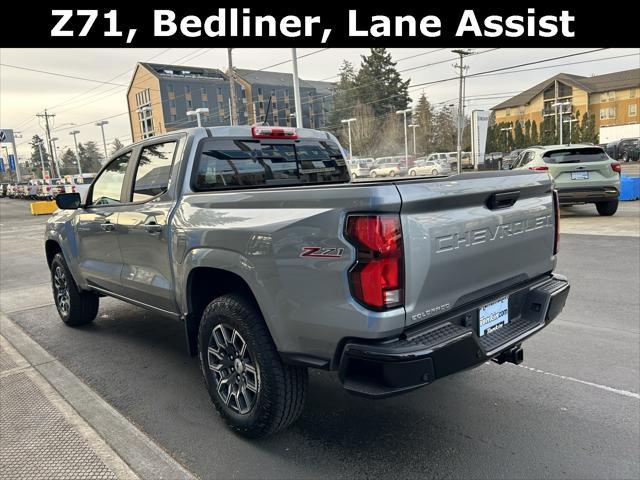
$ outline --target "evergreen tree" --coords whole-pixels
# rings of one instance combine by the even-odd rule
[[[40,154],[40,148],[41,150],[45,169],[52,176],[50,156],[47,151],[45,142],[39,148],[38,144],[44,141],[38,135],[34,135],[30,143],[32,151],[29,161],[31,166],[30,171],[38,178],[42,178],[42,164]]]
[[[535,120],[533,120],[531,124],[531,132],[530,145],[536,145],[540,143],[537,124]]]
[[[433,151],[434,115],[433,106],[429,102],[426,95],[422,94],[419,100],[413,116],[415,122],[420,126],[416,128],[416,147],[417,151],[420,155],[434,152]]]
[[[340,67],[338,75],[338,82],[333,90],[332,101],[332,108],[329,117],[329,122],[333,131],[342,142],[346,144],[347,137],[343,134],[343,126],[340,120],[352,117],[353,110],[357,102],[356,94],[354,90],[356,73],[353,64],[345,60]]]
[[[531,146],[533,144],[531,141],[531,122],[529,119],[525,122],[524,139],[524,148]]]
[[[515,121],[515,127],[513,131],[514,133],[512,150],[515,149],[523,148],[527,146],[525,140],[525,135],[523,131],[522,125],[520,121]]]
[[[385,48],[372,48],[369,56],[362,56],[361,66],[356,76],[354,92],[362,103],[370,102],[376,115],[379,116],[407,108],[410,101],[408,90],[409,80],[403,81],[390,55]]]
[[[111,154],[112,154],[124,148],[124,144],[117,138],[115,138],[111,144]]]
[[[103,156],[99,149],[94,141],[89,141],[84,144],[80,143],[78,145],[78,150],[81,162],[83,173],[94,173],[99,171],[101,167],[103,159]]]
[[[75,154],[71,149],[67,148],[62,154],[59,159],[60,171],[61,169],[60,176],[69,175],[73,175],[78,173],[77,160]]]
[[[599,135],[595,128],[595,115],[587,113],[583,114],[581,130],[580,141],[587,143],[599,144]]]

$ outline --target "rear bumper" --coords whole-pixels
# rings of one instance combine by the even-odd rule
[[[604,187],[562,188],[558,188],[558,192],[560,204],[585,203],[592,203],[602,201],[616,200],[619,196],[619,189],[613,186],[608,186]]]
[[[457,372],[477,366],[489,360],[494,359],[520,345],[523,340],[545,327],[562,311],[569,291],[569,282],[563,277],[555,275],[530,284],[478,302],[457,312],[453,312],[440,322],[423,327],[409,329],[401,337],[382,341],[351,340],[344,345],[339,368],[339,377],[345,389],[352,393],[372,398],[382,398],[406,392],[431,383],[435,380]],[[501,328],[482,337],[478,337],[478,311],[481,306],[505,295],[509,296],[509,322]]]

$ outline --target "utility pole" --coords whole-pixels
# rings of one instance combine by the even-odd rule
[[[232,48],[227,48],[228,58],[228,66],[230,90],[231,108],[230,116],[231,118],[231,125],[238,125],[237,110],[237,104],[235,86],[235,73],[233,68],[232,55]]]
[[[78,171],[80,176],[82,176],[82,170],[80,158],[78,148],[77,137],[75,136],[81,132],[78,130],[74,130],[68,133],[72,136],[73,134],[76,157],[78,164]]]
[[[569,144],[571,144],[572,140],[572,127],[573,123],[578,121],[579,120],[574,118],[570,118],[566,120],[564,120],[564,123],[568,123],[569,125]]]
[[[464,78],[464,71],[469,68],[464,66],[464,57],[472,53],[470,50],[459,50],[452,50],[452,53],[458,54],[460,58],[459,63],[453,66],[459,70],[459,94],[457,136],[457,174],[461,173],[462,153],[462,137],[464,121],[463,114],[464,116],[464,96],[463,92]]]
[[[304,127],[303,122],[301,102],[297,60],[297,49],[292,47],[293,78],[294,99],[295,105],[296,113],[296,125],[300,128]]]
[[[103,142],[105,163],[109,156],[108,154],[105,135],[104,129],[104,125],[108,124],[109,122],[105,120],[103,120],[95,123],[96,126],[100,126],[101,128]]]
[[[45,133],[47,144],[49,148],[49,152],[52,160],[51,163],[52,170],[56,172],[52,172],[52,178],[59,178],[60,174],[57,164],[54,164],[54,153],[51,140],[51,131],[49,122],[49,118],[54,118],[56,114],[49,114],[45,108],[44,113],[35,115],[40,118],[44,118],[45,124]]]

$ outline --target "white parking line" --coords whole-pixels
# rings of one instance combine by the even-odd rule
[[[539,373],[557,378],[574,382],[590,386],[607,391],[620,395],[633,398],[640,400],[640,394],[607,386],[598,384],[591,382],[578,379],[571,377],[548,372],[538,369],[530,367],[523,365],[517,365],[517,366],[528,370],[534,372]]]

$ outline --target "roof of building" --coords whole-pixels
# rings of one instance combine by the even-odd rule
[[[225,73],[219,69],[180,65],[157,64],[153,63],[141,62],[139,63],[154,75],[159,78],[166,79],[170,78],[175,79],[187,79],[191,80],[195,79],[200,80],[211,80],[216,81],[228,79]]]
[[[527,104],[535,97],[541,93],[556,80],[558,80],[571,86],[579,88],[589,93],[595,93],[616,90],[631,88],[640,87],[640,69],[633,69],[588,77],[564,73],[560,73],[493,107],[492,110],[521,106]]]
[[[275,86],[289,87],[293,87],[293,75],[289,73],[270,71],[266,71],[234,68],[236,74],[245,80],[251,83],[256,83]],[[300,79],[300,83],[302,87],[308,87],[316,89],[318,92],[329,93],[332,88],[334,88],[335,84],[331,82],[315,81]]]

